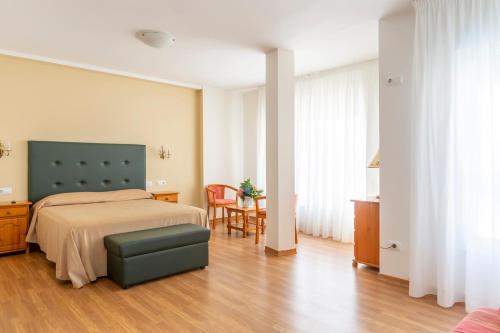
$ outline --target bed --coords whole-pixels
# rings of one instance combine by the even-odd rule
[[[52,142],[30,141],[28,145],[29,169],[29,200],[34,202],[32,219],[27,238],[28,243],[38,243],[48,260],[56,263],[56,278],[62,280],[70,280],[75,288],[79,288],[107,274],[106,251],[103,240],[106,235],[188,223],[208,226],[206,212],[196,207],[153,200],[152,195],[145,191],[145,146],[135,145]]]

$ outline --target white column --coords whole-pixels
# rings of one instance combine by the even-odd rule
[[[296,249],[294,234],[295,230],[294,199],[295,181],[294,136],[294,55],[292,51],[276,49],[266,54],[266,158],[267,162],[266,169],[267,220],[266,253],[275,255],[294,254]]]

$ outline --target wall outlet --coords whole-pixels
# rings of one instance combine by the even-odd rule
[[[394,86],[399,86],[403,84],[404,83],[404,79],[403,76],[396,76],[392,77],[386,77],[385,80],[385,86],[389,86],[387,87]]]
[[[392,240],[388,240],[386,247],[390,247],[393,243],[395,246],[395,247],[389,249],[398,250],[396,251],[401,251],[402,247],[402,243],[400,241]]]
[[[146,181],[146,186],[147,188],[151,188],[153,186],[153,182],[149,180]]]
[[[4,188],[0,188],[0,195],[9,195],[13,193],[12,187],[2,187]]]
[[[165,180],[158,180],[157,183],[159,186],[165,186],[167,185],[167,181]]]

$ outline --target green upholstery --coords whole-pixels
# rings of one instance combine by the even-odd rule
[[[146,167],[145,145],[59,142],[35,141],[28,141],[28,197],[30,201],[35,202],[47,196],[58,193],[77,192],[96,192],[126,189],[145,189]]]
[[[208,242],[210,235],[210,230],[194,224],[183,224],[174,226],[138,231],[106,236],[104,242],[107,252],[107,271],[110,278],[124,288],[143,282],[170,275],[198,268],[203,268],[208,265]]]
[[[208,265],[208,243],[200,243],[187,246],[126,258],[121,258],[112,254],[108,254],[108,277],[125,289],[133,285],[159,278],[199,268],[202,269]]]
[[[126,258],[143,254],[165,250],[199,243],[208,242],[210,235],[210,231],[197,225],[191,224],[182,224],[169,227],[145,230],[112,235],[105,238],[105,244],[107,251],[119,257]]]

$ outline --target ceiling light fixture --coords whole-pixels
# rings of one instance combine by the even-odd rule
[[[155,30],[142,30],[137,32],[136,37],[144,43],[152,47],[157,48],[161,48],[172,45],[175,41],[175,37],[169,33]]]

